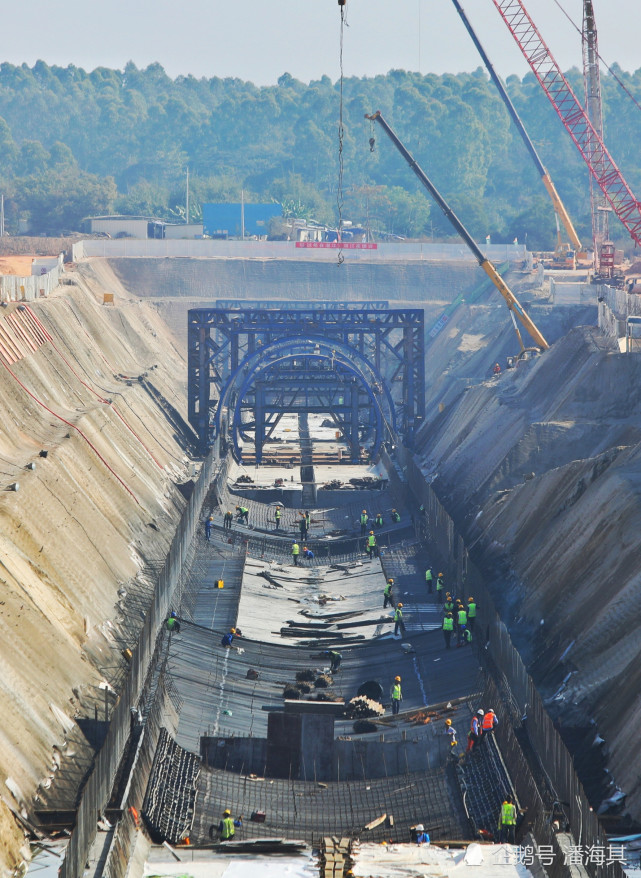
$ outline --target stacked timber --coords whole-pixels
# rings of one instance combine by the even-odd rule
[[[344,837],[340,838],[334,837],[324,837],[322,843],[320,853],[320,878],[342,878],[352,868],[353,864],[351,853],[351,839]]]

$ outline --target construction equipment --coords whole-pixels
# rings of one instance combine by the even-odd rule
[[[641,203],[636,199],[622,173],[607,150],[601,135],[581,105],[529,15],[522,0],[492,0],[547,96],[587,165],[591,175],[614,212],[637,244],[641,244]],[[606,256],[605,264],[608,269],[611,261],[613,267],[613,245],[609,242],[605,255],[601,246],[599,269],[603,266],[603,256]]]
[[[586,112],[596,132],[602,140],[604,136],[597,31],[592,0],[584,0],[582,30],[584,86],[586,105]],[[590,195],[594,256],[594,280],[613,280],[615,273],[615,247],[610,239],[609,226],[609,215],[611,211],[601,190],[595,184],[590,174]]]
[[[508,113],[515,125],[529,154],[535,165],[551,201],[555,213],[557,233],[557,243],[554,260],[555,267],[574,268],[576,253],[581,255],[582,247],[580,240],[571,220],[548,172],[544,166],[502,82],[492,64],[458,0],[451,0],[477,49],[504,103]],[[562,223],[570,243],[562,242],[560,224]]]
[[[383,117],[379,110],[372,114],[365,114],[365,118],[378,122],[390,139],[407,162],[421,183],[430,193],[454,228],[466,244],[507,304],[519,342],[522,354],[527,350],[533,350],[524,346],[520,330],[516,324],[515,315],[531,336],[538,348],[546,350],[550,347],[545,339],[500,275],[490,260],[486,258],[461,222],[413,157],[405,147]]]

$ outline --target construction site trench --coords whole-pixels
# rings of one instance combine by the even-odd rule
[[[553,347],[543,357],[495,378],[490,367],[515,345],[504,312],[489,294],[453,312],[446,331],[427,343],[426,417],[412,450],[388,447],[372,464],[348,464],[318,452],[319,422],[298,416],[287,429],[298,439],[294,469],[276,454],[267,465],[237,464],[215,446],[203,462],[186,414],[186,301],[162,285],[160,264],[147,265],[140,289],[141,260],[94,260],[73,267],[55,296],[29,306],[28,322],[42,338],[8,366],[3,401],[11,427],[4,442],[8,481],[45,449],[40,468],[4,501],[6,547],[14,557],[3,615],[30,658],[26,666],[6,656],[7,679],[13,679],[5,726],[13,740],[0,765],[11,798],[3,798],[3,864],[16,869],[25,832],[47,839],[73,826],[60,874],[124,874],[143,836],[209,846],[224,807],[244,816],[242,839],[277,837],[319,846],[329,836],[407,841],[416,822],[429,824],[433,840],[470,841],[494,829],[503,796],[512,794],[524,816],[519,837],[555,851],[549,875],[569,874],[563,861],[568,845],[609,846],[607,832],[634,833],[640,812],[634,729],[639,708],[636,535],[639,515],[637,366],[597,324],[596,304],[559,307],[524,273],[521,293]],[[445,650],[441,608],[424,583],[427,564],[465,601],[473,594],[479,609],[472,645]],[[461,288],[477,289],[477,271],[466,264],[432,270],[440,285],[424,308],[427,328]],[[369,683],[380,684],[384,714],[357,731],[339,706]],[[484,747],[466,757],[467,732],[475,710],[494,706],[500,723]],[[377,533],[378,557],[368,560],[359,523],[362,507],[385,518]],[[301,511],[311,507],[310,559],[295,566],[292,551]],[[389,577],[403,606],[407,631],[397,640],[382,592]],[[377,281],[377,299],[415,308],[418,294],[399,299],[395,272],[386,265],[388,285]],[[338,489],[330,483],[350,467],[376,484]],[[403,679],[401,718],[391,719],[389,689],[396,674]],[[224,527],[224,513],[241,505],[249,509],[249,523]],[[621,875],[621,861],[615,862],[585,866],[593,875]],[[326,650],[340,649],[343,663],[332,675]],[[304,269],[280,267],[287,288]],[[226,650],[220,638],[233,627],[242,632]],[[259,301],[258,285],[244,284],[246,302]],[[170,611],[178,613],[179,631],[168,632],[165,623]],[[340,284],[326,298],[355,301]],[[273,503],[283,502],[283,520],[276,531]],[[36,652],[49,627],[53,649]],[[451,719],[459,740],[454,748],[444,720]],[[115,293],[115,307],[102,305],[105,291]],[[240,269],[224,264],[225,283]],[[203,522],[212,515],[212,534],[207,540]],[[37,696],[43,670],[50,682]],[[29,597],[18,603],[20,581]]]

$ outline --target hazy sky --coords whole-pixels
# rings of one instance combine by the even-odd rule
[[[336,0],[138,0],[108,0],[88,4],[83,0],[22,0],[3,10],[2,61],[33,64],[37,59],[64,66],[71,63],[89,70],[101,66],[120,68],[131,59],[140,67],[158,60],[171,76],[190,73],[199,76],[239,77],[260,84],[273,84],[284,71],[306,82],[326,74],[335,80],[339,72],[339,8]],[[346,75],[374,75],[395,68],[441,73],[474,70],[481,62],[450,0],[348,0],[344,48],[344,68]],[[594,0],[601,56],[631,72],[641,67],[641,29],[640,0]],[[491,0],[462,0],[463,7],[501,75],[527,72],[526,64]],[[563,69],[581,64],[580,38],[553,0],[527,0],[527,9]],[[577,23],[581,24],[582,0],[558,0]]]

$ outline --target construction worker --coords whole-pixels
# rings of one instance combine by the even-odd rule
[[[205,537],[207,541],[210,541],[211,535],[211,531],[213,524],[213,516],[210,515],[205,522]]]
[[[396,676],[393,684],[391,688],[392,710],[392,715],[397,715],[399,712],[402,699],[401,680],[401,676]]]
[[[166,628],[171,632],[176,633],[180,633],[180,623],[175,612],[171,611],[166,621]]]
[[[444,617],[442,626],[445,642],[446,649],[451,649],[450,643],[451,637],[454,627],[454,623],[452,613],[450,612]]]
[[[369,520],[367,510],[363,509],[360,517],[361,537],[365,535],[367,530],[368,520]]]
[[[448,718],[445,722],[446,732],[450,739],[450,746],[453,747],[457,745],[457,734],[455,730],[452,725],[452,720]]]
[[[436,588],[436,593],[438,605],[442,603],[442,598],[444,587],[444,574],[440,571],[437,577]]]
[[[227,511],[224,516],[224,529],[228,529],[231,530],[232,526],[233,517],[233,513],[231,511]]]
[[[384,523],[383,516],[381,512],[376,513],[375,522],[375,526],[378,527],[382,527]]]
[[[330,673],[335,673],[339,668],[342,661],[342,653],[332,650],[327,650],[325,654],[329,656],[330,660]]]
[[[219,824],[218,829],[221,841],[232,841],[235,835],[235,829],[242,827],[242,815],[232,821],[230,809],[225,809],[223,816]]]
[[[393,607],[392,591],[394,582],[394,578],[388,578],[384,591],[384,602],[383,607],[385,608],[388,606]]]
[[[305,511],[304,514],[306,525],[306,537],[309,532],[309,531],[311,524],[311,516],[309,512],[310,511]]]
[[[457,645],[458,647],[467,645],[471,644],[473,637],[471,631],[467,625],[460,625],[458,631],[458,641]]]
[[[428,566],[425,573],[425,579],[427,588],[429,594],[432,594],[433,576],[432,570],[431,566]]]
[[[515,831],[517,815],[516,808],[510,795],[507,795],[502,804],[499,816],[498,826],[500,843],[515,843]]]
[[[298,543],[294,542],[292,546],[291,552],[294,566],[298,566],[299,557],[300,553],[300,547]]]
[[[248,520],[249,510],[247,507],[241,506],[236,506],[236,512],[238,517],[238,521],[242,523],[248,524]]]
[[[451,596],[449,592],[446,595],[446,599],[443,605],[443,611],[446,616],[448,612],[453,614],[454,610],[454,603]]]
[[[401,519],[400,515],[396,509],[392,509],[391,514],[391,519],[393,523],[399,523]]]
[[[299,525],[300,537],[301,541],[305,541],[307,534],[307,523],[305,518],[301,512],[299,521]]]
[[[405,626],[403,620],[403,615],[402,611],[403,605],[402,603],[398,603],[394,613],[394,621],[395,625],[394,630],[394,637],[398,636],[399,629],[401,633],[401,636],[405,634]]]
[[[313,560],[315,556],[314,555],[313,551],[312,551],[304,545],[303,550],[303,557],[307,560]]]
[[[377,547],[376,538],[373,531],[370,531],[369,535],[367,539],[367,544],[366,548],[369,559],[371,561],[373,557],[376,557],[376,549]]]
[[[417,845],[426,844],[430,844],[430,838],[429,834],[425,830],[423,824],[419,824],[414,827],[416,837],[416,841]]]
[[[228,648],[232,645],[234,638],[237,634],[236,628],[231,628],[229,632],[222,637],[221,641],[221,645]]]
[[[483,715],[483,711],[479,711],[471,719],[470,731],[468,733],[468,744],[465,752],[470,752],[476,745],[480,739],[482,734],[481,716]]]
[[[474,626],[477,613],[477,606],[475,601],[473,597],[468,597],[467,619],[467,623],[470,631],[473,631]]]
[[[457,606],[457,621],[458,643],[460,646],[464,641],[464,636],[463,631],[466,627],[467,623],[467,614],[463,604],[459,602]]]
[[[276,530],[280,529],[282,515],[282,511],[280,507],[278,505],[275,510],[275,526]]]
[[[490,709],[485,712],[482,723],[482,730],[484,738],[492,733],[498,724],[498,719],[492,709]]]

